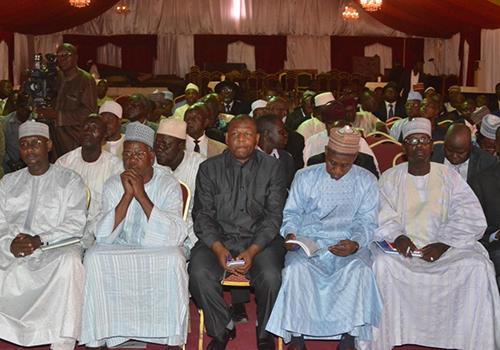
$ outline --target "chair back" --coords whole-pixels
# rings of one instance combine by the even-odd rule
[[[368,144],[371,145],[377,142],[385,140],[388,140],[398,142],[393,137],[388,134],[381,131],[374,131],[372,132],[367,134],[365,138]]]
[[[397,155],[403,151],[401,144],[396,141],[385,139],[387,140],[381,140],[371,145],[370,146],[378,162],[380,172],[382,173],[393,166],[394,159]]]
[[[407,161],[406,154],[405,156],[404,152],[399,152],[394,158],[392,164],[392,166],[395,166],[402,163]]]
[[[191,199],[191,192],[189,188],[184,182],[180,181],[179,181],[181,189],[183,202],[183,217],[184,221],[187,221],[189,211],[189,207]]]

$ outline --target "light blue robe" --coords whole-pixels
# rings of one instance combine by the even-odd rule
[[[301,334],[307,338],[324,339],[337,339],[344,333],[348,333],[362,340],[370,340],[373,326],[378,324],[382,306],[374,277],[369,264],[367,247],[377,226],[378,206],[378,191],[377,180],[372,174],[354,164],[350,171],[339,180],[332,179],[325,169],[325,164],[319,164],[299,171],[296,175],[285,207],[281,235],[285,237],[291,233],[314,240],[322,250],[316,255],[308,259],[302,249],[287,253],[282,274],[283,282],[267,326],[266,330],[283,338],[288,342],[293,334]],[[347,257],[339,257],[328,251],[328,247],[344,239],[356,240],[360,247],[359,252]]]

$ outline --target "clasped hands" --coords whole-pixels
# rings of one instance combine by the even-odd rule
[[[10,247],[10,252],[17,258],[28,256],[30,255],[42,245],[41,240],[39,236],[32,236],[28,234],[23,233],[19,233],[12,241]]]
[[[429,262],[433,262],[436,261],[448,250],[449,246],[443,243],[438,242],[436,243],[432,243],[427,245],[420,250],[422,253],[422,259]],[[394,242],[394,246],[401,255],[405,257],[411,257],[414,251],[418,250],[416,246],[408,236],[404,235],[399,235]]]
[[[212,250],[216,256],[220,266],[226,271],[235,274],[244,276],[248,273],[251,268],[253,264],[253,260],[257,254],[261,251],[260,247],[254,244],[250,245],[247,249],[243,251],[237,256],[235,260],[242,260],[246,263],[240,266],[236,266],[228,267],[226,262],[232,260],[231,253],[227,249],[221,242],[217,241],[212,246]]]
[[[329,247],[328,246],[328,250],[333,254],[341,257],[345,257],[354,254],[359,248],[359,244],[354,241],[346,239],[340,241],[336,244]],[[298,245],[291,243],[285,243],[285,248],[289,251],[293,251],[299,249]],[[296,240],[296,235],[290,232],[285,238],[285,242],[289,240]]]
[[[144,179],[142,175],[138,174],[135,170],[131,169],[130,170],[126,170],[120,175],[122,183],[124,190],[124,195],[131,197],[129,198],[135,197],[138,201],[142,196],[142,199],[145,195],[144,183]]]

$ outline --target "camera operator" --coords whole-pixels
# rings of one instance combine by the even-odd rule
[[[97,106],[97,100],[96,85],[94,80],[91,75],[77,66],[78,57],[76,49],[74,46],[68,43],[63,43],[58,49],[56,54],[57,58],[57,63],[60,71],[58,76],[57,85],[57,96],[53,107],[37,107],[36,111],[40,119],[52,120],[53,134],[56,156],[58,157],[80,146],[79,140],[80,130],[89,114],[96,112]]]

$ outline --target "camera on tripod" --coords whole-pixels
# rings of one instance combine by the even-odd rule
[[[29,96],[33,107],[45,107],[50,106],[57,93],[56,89],[57,71],[57,55],[49,53],[45,55],[45,62],[41,53],[34,54],[33,63],[33,68],[27,71],[27,79],[22,90]]]

